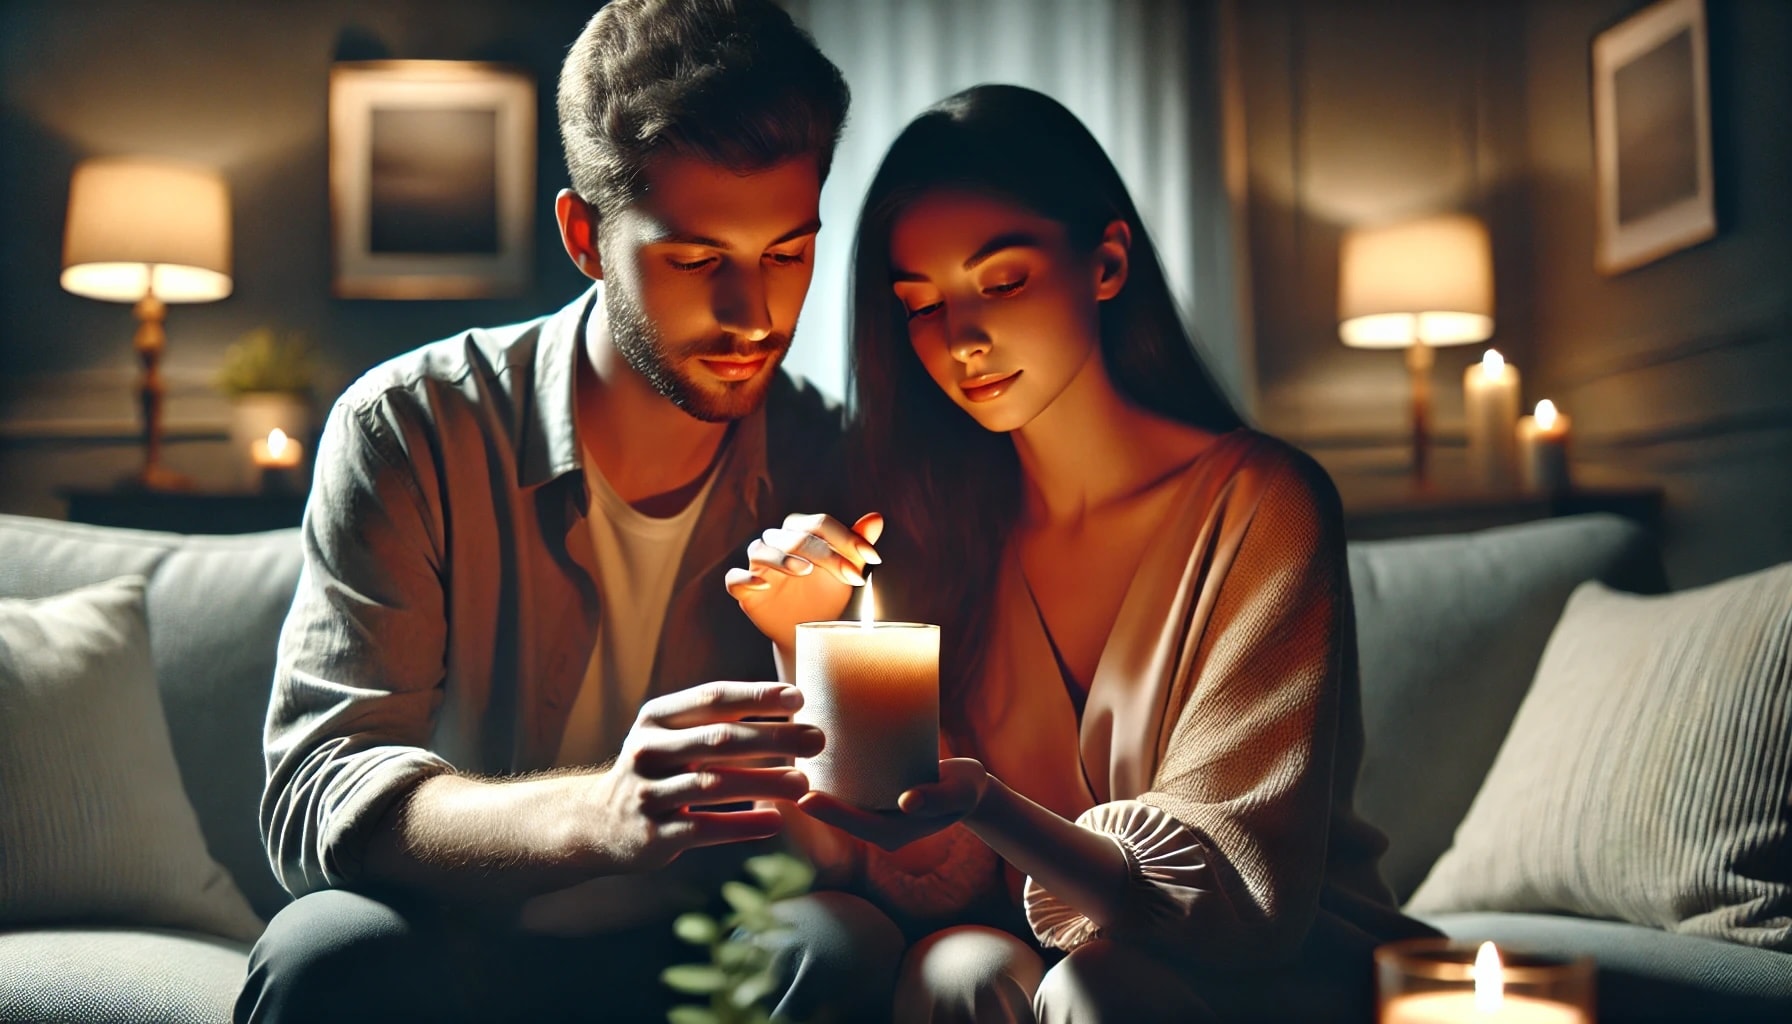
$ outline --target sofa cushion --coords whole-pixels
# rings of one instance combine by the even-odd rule
[[[1574,587],[1595,578],[1624,589],[1655,593],[1666,586],[1657,548],[1647,533],[1633,522],[1609,515],[1587,515],[1495,528],[1471,534],[1351,543],[1349,564],[1358,628],[1365,752],[1356,793],[1356,809],[1387,833],[1391,844],[1380,865],[1397,898],[1405,900],[1448,844],[1480,785],[1525,694],[1551,630]]]
[[[258,808],[265,768],[260,747],[280,626],[291,603],[301,561],[297,529],[238,536],[192,536],[101,527],[0,514],[0,597],[40,597],[129,573],[147,575],[150,639],[157,679],[182,777],[212,854],[225,866],[261,917],[270,917],[290,899],[271,873],[258,831]]]
[[[1423,919],[1453,938],[1469,941],[1492,941],[1501,946],[1554,956],[1591,955],[1596,965],[1598,1019],[1604,1024],[1622,1024],[1627,1021],[1665,1021],[1784,1022],[1792,1019],[1792,955],[1696,936],[1681,935],[1633,924],[1553,915],[1498,913],[1449,913],[1426,915]]]
[[[172,1024],[222,1024],[231,1020],[232,1008],[246,976],[248,946],[230,940],[157,929],[91,928],[30,930],[0,933],[0,1022],[46,1021],[121,1024],[150,1021]]]
[[[1669,595],[1648,597],[1619,593],[1592,581],[1576,590],[1548,644],[1535,680],[1450,850],[1439,860],[1408,905],[1417,913],[1469,910],[1564,912],[1647,925],[1792,952],[1792,665],[1792,567],[1792,563]]]
[[[142,576],[131,576],[39,600],[0,599],[0,775],[7,791],[0,803],[0,923],[14,925],[77,921],[175,926],[238,938],[253,938],[262,928],[225,870],[209,856],[175,762],[152,670]]]

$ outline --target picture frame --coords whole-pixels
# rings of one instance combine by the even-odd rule
[[[341,62],[332,65],[329,82],[329,153],[334,295],[360,299],[455,299],[517,295],[527,289],[532,270],[537,112],[536,86],[531,76],[518,68],[485,62],[404,60]]]
[[[1633,269],[1715,236],[1717,228],[1712,162],[1707,20],[1704,0],[1660,0],[1596,34],[1591,46],[1592,106],[1596,181],[1596,269],[1610,276]]]

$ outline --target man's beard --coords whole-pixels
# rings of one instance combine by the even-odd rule
[[[655,325],[648,320],[625,287],[605,287],[602,294],[612,342],[631,368],[648,380],[655,391],[694,418],[707,422],[728,422],[748,416],[760,408],[791,338],[786,334],[774,334],[754,343],[722,336],[687,344],[670,353]],[[678,366],[702,356],[738,358],[764,356],[768,360],[761,371],[746,381],[717,381],[706,385],[679,371]]]

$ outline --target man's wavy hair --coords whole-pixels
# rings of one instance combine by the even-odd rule
[[[642,195],[645,168],[654,157],[667,154],[696,157],[745,174],[813,153],[824,180],[847,115],[849,90],[839,71],[772,0],[613,0],[592,17],[571,48],[560,75],[557,96],[559,125],[572,188],[605,219]]]

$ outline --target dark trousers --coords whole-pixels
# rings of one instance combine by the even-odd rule
[[[666,965],[707,961],[707,950],[677,941],[668,922],[594,937],[572,939],[524,934],[432,908],[401,908],[350,892],[323,891],[300,898],[278,913],[251,953],[247,981],[234,1012],[236,1022],[497,1022],[664,1022],[677,997],[658,980]],[[824,1014],[841,1021],[887,1019],[903,939],[894,925],[870,904],[843,893],[818,893],[779,904],[779,913],[791,926],[776,942],[776,959],[784,988],[769,999],[778,1018],[809,1019]]]

